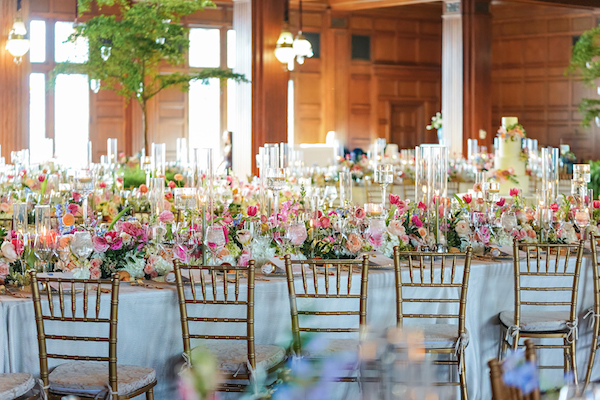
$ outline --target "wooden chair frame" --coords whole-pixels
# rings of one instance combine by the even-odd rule
[[[503,380],[503,363],[496,359],[492,359],[488,361],[488,365],[490,368],[490,378],[493,400],[540,400],[540,390],[539,386],[532,392],[526,395],[525,395],[517,388],[506,386]],[[525,349],[525,361],[535,364],[537,368],[537,360],[535,347],[533,343],[529,338],[524,341]]]
[[[599,237],[592,234],[590,236],[590,240],[592,255],[592,262],[594,297],[593,314],[589,316],[593,318],[592,341],[591,345],[588,365],[585,380],[585,384],[584,389],[589,384],[590,380],[596,353],[598,346],[598,338],[600,330],[600,324],[598,319],[600,316],[600,278],[598,261],[598,254],[597,250]]]
[[[472,250],[470,246],[465,253],[444,253],[409,251],[403,252],[396,246],[394,250],[395,281],[396,287],[396,324],[398,328],[402,328],[405,319],[420,319],[443,318],[449,320],[456,320],[458,325],[457,338],[460,342],[467,333],[465,321],[466,317],[467,294],[472,256]],[[450,314],[434,313],[422,314],[404,313],[403,303],[446,304],[459,303],[458,314]],[[435,360],[433,365],[441,365],[456,366],[459,370],[459,382],[439,382],[435,385],[445,385],[460,386],[461,395],[464,400],[468,398],[465,366],[464,361],[464,346],[459,346],[459,353],[456,360]],[[456,298],[435,298],[413,297],[409,298],[403,295],[402,287],[430,290],[432,288],[455,288],[460,290],[460,295]],[[456,347],[450,348],[424,348],[425,352],[436,354],[456,354]],[[409,270],[409,282],[402,282],[402,271],[401,258],[407,258],[408,266],[403,266]],[[462,277],[455,284],[456,270],[459,265],[464,265]],[[449,267],[451,275],[450,280],[445,282],[445,274]],[[464,257],[464,262],[457,263],[458,257]],[[436,259],[441,260],[440,264],[435,263]],[[435,278],[439,276],[439,283]]]
[[[114,400],[129,399],[145,393],[148,400],[153,400],[153,388],[157,384],[156,380],[130,394],[121,396],[117,395],[118,391],[117,358],[117,333],[119,290],[120,283],[118,274],[114,274],[110,280],[77,279],[73,278],[38,277],[36,271],[31,271],[31,285],[38,337],[40,368],[40,375],[45,387],[49,386],[48,358],[79,361],[99,361],[108,363],[108,377]],[[109,337],[71,336],[67,335],[49,335],[45,333],[44,321],[54,321],[84,323],[103,323],[109,325]],[[47,353],[46,340],[87,341],[108,343],[108,357],[98,356],[83,356]],[[111,286],[111,305],[109,318],[100,318],[102,284]],[[83,285],[83,308],[81,317],[77,317],[76,292],[76,285]],[[42,309],[40,283],[44,286],[48,301],[49,315],[44,313]],[[59,314],[55,315],[54,297],[51,283],[58,283]],[[94,296],[89,295],[90,287],[95,288],[95,312],[93,316],[89,316],[89,303]],[[71,284],[71,296],[65,296],[63,284]],[[71,316],[68,315],[65,299],[70,297],[71,303]],[[81,397],[94,398],[95,394],[87,396],[76,394]],[[46,394],[54,394],[46,388]],[[59,398],[65,394],[56,394]]]
[[[292,327],[292,349],[296,355],[302,355],[301,332],[328,333],[343,333],[358,332],[360,340],[366,331],[367,305],[367,291],[369,266],[368,255],[364,255],[361,259],[353,260],[345,260],[337,259],[327,260],[323,259],[293,260],[288,253],[285,258],[286,275],[287,279]],[[308,298],[322,300],[332,298],[355,299],[359,301],[359,311],[314,311],[298,309],[297,298],[303,299]],[[300,325],[299,315],[306,315],[332,317],[354,315],[358,316],[358,328],[324,328],[304,327]],[[301,274],[303,293],[296,293],[294,281],[295,279],[292,268],[294,264],[303,266]],[[351,290],[354,267],[360,267],[361,281],[359,294],[352,294]],[[317,271],[317,266],[323,266],[325,279],[324,290],[319,291],[319,281]],[[341,289],[343,266],[348,266],[348,276],[346,286],[346,293]],[[343,382],[358,382],[358,377],[337,377],[334,381]],[[336,288],[330,288],[329,277],[330,270],[335,276]],[[312,277],[308,276],[304,267],[306,264],[312,271]],[[315,293],[309,293],[309,280],[313,282],[311,287]]]
[[[174,265],[181,320],[184,353],[190,356],[192,349],[190,339],[223,340],[247,340],[248,361],[253,371],[256,367],[254,325],[255,283],[255,261],[251,259],[248,266],[202,266],[186,265],[176,260]],[[194,317],[188,316],[188,305],[221,305],[246,306],[246,318]],[[240,323],[246,323],[246,335],[210,335],[190,333],[189,322]],[[218,390],[228,392],[243,392],[248,385],[240,383],[224,383],[219,386]],[[237,373],[235,374],[225,374],[224,379],[231,380],[250,381],[251,373]],[[248,279],[246,300],[240,300],[240,284],[243,273],[247,273]],[[230,274],[234,276],[234,298],[229,300],[228,278]],[[217,274],[224,274],[222,291],[217,291]],[[210,284],[212,290],[205,289],[208,284],[203,274],[204,270],[209,271],[212,279]],[[189,282],[184,284],[183,280],[182,269],[187,269]],[[268,375],[282,366],[283,362],[267,370]],[[189,286],[192,297],[191,299],[186,297],[184,286]],[[200,280],[195,282],[193,271],[200,271]],[[218,300],[221,293],[223,300]],[[199,285],[199,290],[195,287]]]
[[[576,330],[577,312],[577,297],[584,242],[580,241],[576,244],[532,244],[522,243],[515,239],[513,247],[514,280],[515,290],[514,327],[520,327],[522,305],[533,307],[560,306],[569,308],[569,324],[573,324]],[[576,337],[569,339],[570,329],[559,331],[524,331],[517,329],[510,335],[506,334],[510,328],[501,323],[501,351],[500,358],[505,352],[510,344],[509,339],[512,335],[512,348],[517,349],[520,338],[548,338],[563,339],[563,345],[538,345],[537,348],[558,349],[563,349],[564,355],[564,366],[538,366],[542,369],[564,369],[565,373],[573,371],[575,384],[578,384],[576,357]],[[521,286],[521,276],[528,277],[538,277],[538,284],[540,278],[549,277],[570,277],[574,280],[570,287],[544,286]],[[527,292],[545,292],[571,293],[571,301],[521,301],[521,294]],[[576,260],[573,272],[569,272],[569,258],[576,252]],[[526,271],[522,271],[519,251],[525,251]],[[555,268],[550,268],[553,263]],[[545,269],[541,266],[545,263]]]

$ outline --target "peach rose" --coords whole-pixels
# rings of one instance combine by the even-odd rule
[[[70,213],[66,213],[62,218],[62,220],[63,224],[69,226],[74,225],[75,221],[75,217]]]
[[[418,231],[417,231],[419,235],[423,238],[425,238],[427,235],[427,229],[423,227],[418,228]]]
[[[349,233],[346,245],[348,250],[352,253],[356,253],[362,249],[363,242],[361,238],[358,234],[354,233]]]
[[[5,212],[3,213],[8,213],[10,209],[10,205],[8,203],[4,202],[3,201],[0,205],[0,211]]]

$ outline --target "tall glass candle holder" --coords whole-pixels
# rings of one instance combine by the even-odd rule
[[[83,211],[83,223],[86,224],[88,219],[88,201],[89,195],[93,193],[95,188],[95,175],[93,171],[85,169],[75,171],[74,182],[74,190],[82,195],[83,199],[82,205]]]
[[[388,186],[393,183],[394,174],[393,173],[393,165],[389,164],[380,164],[376,166],[374,176],[374,181],[381,186],[382,198],[382,205],[385,210],[386,204],[386,195]]]
[[[541,149],[541,162],[542,184],[542,189],[546,189],[550,191],[550,197],[553,202],[558,200],[559,192],[559,169],[560,163],[559,148],[546,147]]]
[[[13,230],[22,233],[26,233],[28,229],[28,222],[27,203],[13,203]]]
[[[352,202],[352,174],[348,171],[340,171],[339,174],[339,183],[340,203],[342,207],[348,207]]]
[[[155,177],[165,177],[166,159],[166,143],[152,143],[151,148],[151,154],[152,176]]]
[[[440,244],[440,220],[443,216],[439,212],[442,199],[447,197],[448,165],[448,148],[442,145],[432,144],[426,144],[416,147],[415,196],[416,203],[421,202],[425,204],[427,212],[427,218],[430,230],[435,234],[437,244]]]
[[[176,161],[178,165],[182,166],[186,166],[188,162],[187,155],[188,157],[187,142],[186,138],[177,138],[176,141]]]
[[[50,231],[51,227],[51,211],[49,205],[36,205],[34,211],[35,233],[45,235]]]
[[[151,212],[158,216],[164,211],[164,199],[165,181],[163,177],[158,177],[156,178],[151,178],[150,181],[149,200],[151,208]]]
[[[113,165],[117,163],[118,162],[117,143],[117,139],[115,138],[108,138],[107,141],[107,160],[108,164]]]

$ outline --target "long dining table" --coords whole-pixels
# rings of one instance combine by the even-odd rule
[[[118,363],[151,367],[156,370],[158,383],[154,391],[156,399],[177,399],[177,373],[183,349],[177,296],[175,284],[152,282],[143,286],[122,283],[120,290],[118,333]],[[469,332],[469,343],[466,349],[466,365],[469,399],[491,399],[487,360],[497,357],[501,333],[498,316],[499,312],[514,309],[514,270],[512,260],[492,261],[474,259],[472,263],[467,298],[466,326]],[[24,372],[39,373],[38,347],[33,305],[27,291],[0,296],[0,335],[2,358],[0,372]],[[284,276],[258,274],[255,286],[255,336],[257,344],[288,344],[291,336],[291,324],[287,284]],[[373,329],[383,329],[395,325],[395,282],[393,269],[373,268],[369,272],[367,324]],[[593,305],[592,263],[590,255],[583,258],[578,298],[579,320],[579,339],[577,349],[577,362],[581,380],[585,376],[591,339],[590,321],[582,319],[587,309]],[[75,354],[106,349],[95,343],[68,343],[60,341],[54,344],[60,350]],[[220,316],[235,315],[244,309],[221,308]],[[562,353],[546,357],[543,351],[540,362],[562,360]],[[218,327],[205,325],[207,332],[219,332]],[[102,334],[101,330],[90,332],[88,327],[85,334]],[[359,322],[353,319],[341,322],[350,325]],[[109,303],[109,295],[103,294],[102,302]],[[600,368],[596,368],[593,378],[600,376]],[[360,286],[357,275],[354,287]],[[80,327],[72,327],[80,333]],[[358,394],[358,385],[353,392]],[[327,299],[334,303],[338,299]],[[246,290],[242,287],[241,296]]]

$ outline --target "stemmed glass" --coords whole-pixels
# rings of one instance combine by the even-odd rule
[[[92,170],[88,170],[83,169],[76,171],[74,178],[74,190],[83,195],[83,202],[82,206],[83,210],[83,216],[84,226],[87,222],[88,216],[88,198],[90,194],[92,194],[95,188],[95,176]]]
[[[75,232],[70,244],[71,250],[79,260],[80,262],[90,256],[93,250],[93,245],[92,238],[90,233],[86,231],[78,231]]]
[[[49,262],[51,258],[55,253],[57,249],[57,237],[52,233],[41,233],[34,236],[34,252],[35,256],[39,259],[42,264],[42,272],[49,272]]]
[[[191,256],[194,252],[201,239],[199,239],[196,230],[192,229],[188,229],[182,225],[182,228],[178,230],[175,235],[175,245],[182,254],[179,254],[179,257],[184,256],[182,262],[189,263],[191,259]]]
[[[185,210],[192,210],[197,208],[197,200],[196,189],[194,188],[184,187],[186,188],[174,188],[174,205],[177,210],[181,212]]]
[[[333,204],[335,200],[338,196],[338,194],[337,190],[335,186],[327,186],[324,191],[324,195],[325,199],[329,202],[329,207],[333,209]]]
[[[382,203],[384,210],[386,203],[386,194],[388,185],[393,183],[393,165],[389,164],[381,164],[376,166],[374,177],[374,182],[378,183],[381,187],[382,197]]]
[[[222,248],[225,246],[226,242],[224,231],[222,226],[218,225],[208,226],[205,241],[206,246],[210,249],[213,259],[216,263],[217,256]]]
[[[589,224],[590,220],[590,213],[588,208],[584,207],[577,208],[575,215],[575,224],[579,227],[581,234],[581,240],[587,240],[587,234],[586,229]]]
[[[277,214],[279,209],[279,192],[284,188],[285,184],[286,171],[285,168],[268,168],[266,172],[267,178],[267,187],[273,192],[274,196],[274,206],[273,213]]]

